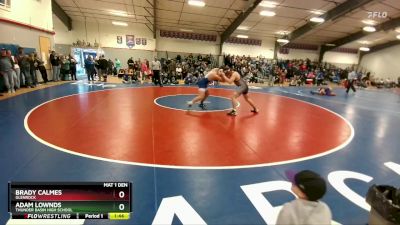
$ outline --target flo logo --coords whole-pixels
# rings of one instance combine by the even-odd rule
[[[382,12],[374,11],[370,11],[372,12],[367,12],[368,14],[368,18],[371,19],[376,19],[374,18],[382,19],[387,18],[388,14],[386,11]]]

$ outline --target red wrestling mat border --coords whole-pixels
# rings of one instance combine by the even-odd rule
[[[25,118],[25,127],[34,138],[44,144],[59,150],[84,157],[127,164],[173,168],[206,169],[229,169],[276,165],[310,159],[328,154],[343,148],[353,139],[354,131],[350,123],[338,114],[313,104],[290,98],[266,93],[249,93],[262,112],[257,115],[250,113],[250,108],[242,97],[239,98],[241,105],[238,110],[239,116],[230,118],[225,112],[198,113],[173,110],[157,106],[153,101],[160,96],[198,93],[196,88],[174,87],[161,88],[155,87],[104,90],[67,96],[43,103],[30,111]],[[227,89],[210,89],[210,94],[215,96],[230,97],[234,91]]]

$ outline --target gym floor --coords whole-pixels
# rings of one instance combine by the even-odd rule
[[[270,224],[274,221],[279,205],[294,199],[284,175],[285,170],[311,169],[321,174],[328,182],[328,191],[323,199],[332,209],[334,223],[347,224],[367,224],[369,207],[364,200],[368,188],[373,184],[384,184],[400,186],[400,157],[398,153],[400,124],[400,95],[398,89],[388,90],[358,90],[347,95],[342,88],[335,88],[336,97],[310,95],[310,87],[252,87],[250,95],[260,110],[258,114],[251,113],[249,106],[241,96],[237,117],[226,116],[231,106],[230,99],[234,86],[219,86],[211,88],[206,110],[202,110],[195,105],[188,111],[186,103],[197,94],[197,86],[171,86],[161,87],[114,84],[88,84],[82,81],[37,90],[0,101],[1,184],[0,189],[2,203],[7,201],[7,181],[129,181],[133,183],[133,217],[128,221],[86,220],[84,224]],[[7,204],[0,204],[0,225],[8,222]]]

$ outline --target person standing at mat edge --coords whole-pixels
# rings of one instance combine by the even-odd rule
[[[292,184],[291,190],[299,198],[283,205],[277,219],[276,225],[326,225],[331,224],[332,216],[330,209],[327,204],[319,200],[326,194],[326,181],[318,174],[309,170],[304,170],[295,174],[293,171],[286,171],[286,176]]]
[[[232,71],[229,67],[225,67],[227,68],[224,68],[224,72],[222,73],[223,79],[223,81],[229,83],[229,84],[234,83],[238,88],[235,92],[233,96],[231,97],[232,103],[232,111],[228,113],[228,115],[235,116],[237,115],[237,109],[238,103],[237,98],[242,94],[244,98],[252,108],[251,112],[256,113],[260,112],[259,111],[255,105],[253,101],[248,95],[248,88],[249,90],[247,83],[243,80],[238,72],[234,71]]]
[[[154,59],[151,64],[151,67],[153,71],[153,81],[155,85],[159,84],[161,88],[162,87],[163,87],[162,83],[162,79],[160,77],[161,64],[159,60],[158,61],[157,57],[154,57]]]
[[[4,83],[8,91],[8,93],[15,93],[13,75],[12,70],[13,72],[13,66],[11,61],[7,55],[7,50],[4,48],[3,47],[0,51],[1,51],[0,64],[0,74],[2,78],[3,76]]]
[[[187,103],[188,105],[188,107],[190,107],[195,103],[199,101],[200,101],[200,103],[199,107],[203,109],[205,109],[204,101],[209,95],[208,89],[208,84],[213,81],[222,81],[222,76],[223,72],[222,69],[216,68],[215,68],[210,71],[209,71],[205,77],[200,79],[197,83],[199,88],[199,94],[193,99]]]
[[[355,70],[354,70],[348,74],[348,79],[347,83],[348,81],[347,87],[346,94],[349,92],[350,88],[355,92],[356,92],[356,90],[354,86],[355,81],[356,83],[357,77],[357,72],[356,74]]]
[[[55,52],[56,51],[51,51],[50,58],[50,62],[52,66],[53,80],[54,81],[59,81],[60,75],[60,71],[61,69],[59,57]]]

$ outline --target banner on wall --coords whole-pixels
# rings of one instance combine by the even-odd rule
[[[146,38],[142,38],[142,45],[147,45],[147,39]]]
[[[135,40],[134,35],[126,35],[126,45],[130,48],[134,47],[135,45]]]
[[[209,41],[214,42],[217,40],[217,36],[215,35],[211,35],[195,33],[181,32],[174,31],[170,31],[160,30],[160,36],[163,37],[170,38],[187,39],[205,41]]]
[[[122,44],[122,36],[117,36],[117,44]]]
[[[136,38],[136,45],[141,45],[141,38]]]

